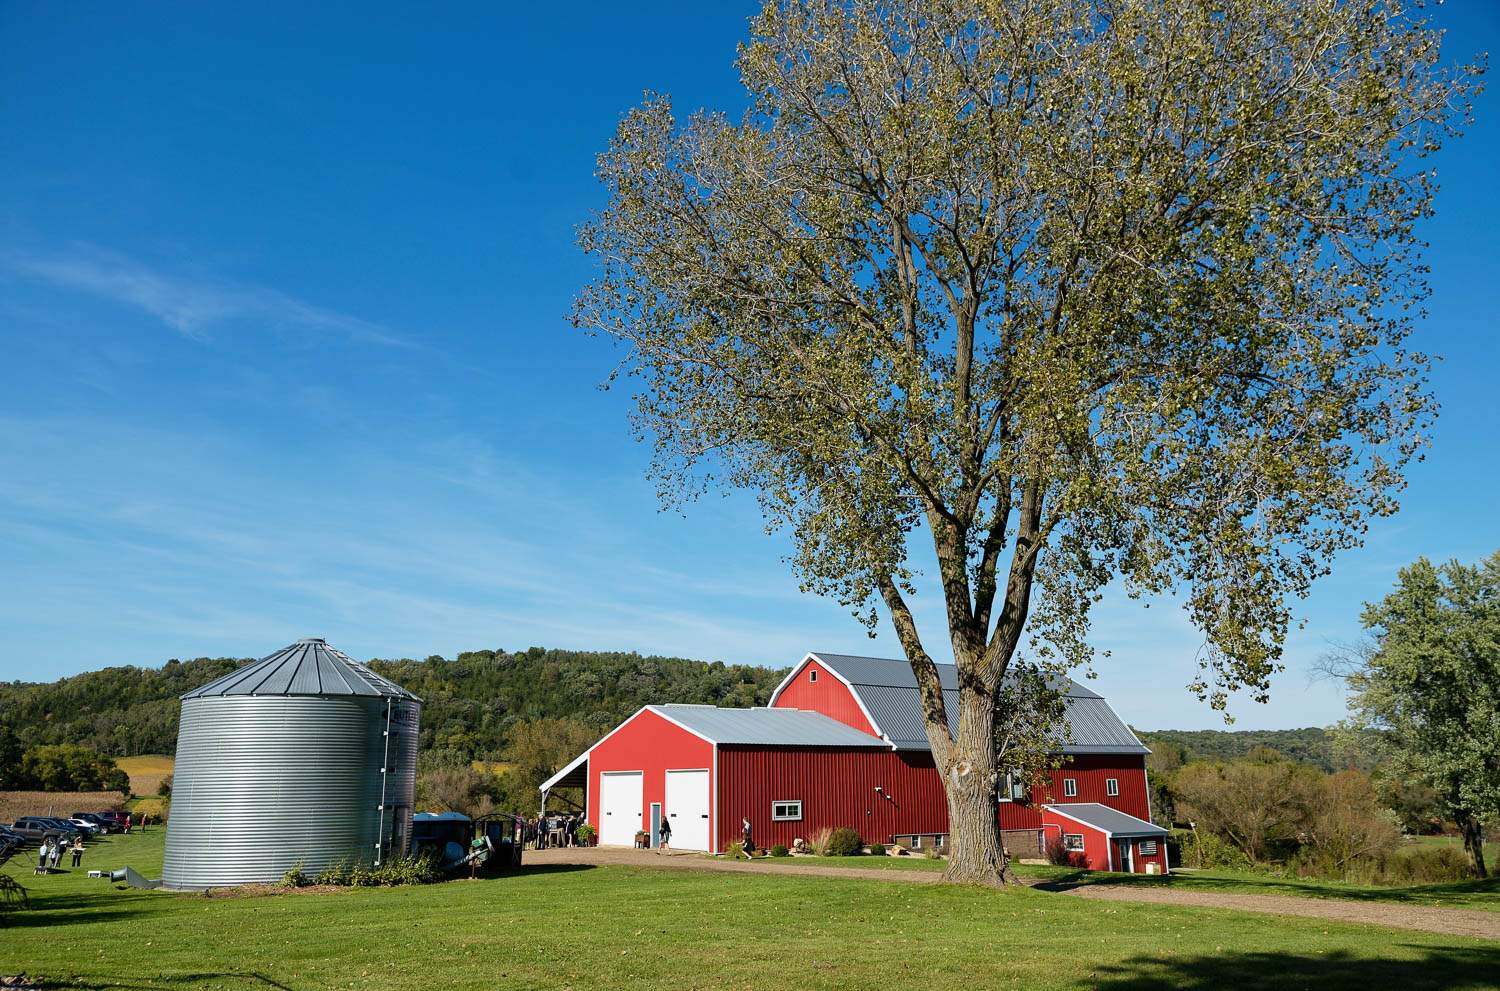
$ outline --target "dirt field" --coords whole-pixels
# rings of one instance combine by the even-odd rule
[[[1500,940],[1500,913],[1373,902],[1357,902],[1269,895],[1245,895],[1123,886],[1085,886],[1058,893],[1058,897],[1134,901],[1305,917]],[[527,864],[612,864],[669,869],[705,870],[865,878],[906,883],[931,884],[941,879],[936,872],[774,863],[767,861],[728,861],[689,852],[662,856],[653,852],[618,848],[568,848],[525,852]]]
[[[152,796],[157,794],[162,779],[173,772],[174,757],[160,755],[141,755],[137,756],[116,758],[115,763],[130,776],[131,793],[142,796]]]
[[[0,793],[0,822],[9,823],[24,815],[67,815],[72,812],[99,812],[123,807],[126,796],[118,792],[41,792],[9,791]]]

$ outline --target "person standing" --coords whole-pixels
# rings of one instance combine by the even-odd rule
[[[659,855],[665,852],[670,854],[670,843],[672,828],[668,818],[664,812],[658,828],[658,847],[657,851]]]
[[[82,836],[75,838],[71,848],[71,867],[78,868],[81,866],[81,861],[85,848]]]
[[[51,868],[58,868],[60,865],[63,847],[63,841],[60,837],[53,840],[49,856],[49,863]]]
[[[51,837],[45,837],[39,847],[37,868],[38,872],[46,872],[51,850]]]

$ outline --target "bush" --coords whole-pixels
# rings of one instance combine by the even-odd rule
[[[786,857],[790,855],[788,848],[784,845],[777,844],[771,847],[769,852],[771,857]]]
[[[868,847],[866,852],[872,856],[885,856],[887,852],[886,847],[880,843],[871,843]]]
[[[1467,856],[1454,845],[1411,845],[1397,851],[1382,859],[1372,880],[1381,884],[1394,885],[1440,883],[1462,880],[1470,878],[1470,866]]]
[[[576,831],[576,835],[580,844],[586,846],[592,846],[596,838],[597,834],[593,826],[585,823],[579,825]]]
[[[314,884],[322,886],[344,886],[349,884],[349,875],[346,861],[341,860],[325,867],[317,873],[313,880]]]
[[[1045,850],[1046,859],[1051,864],[1057,866],[1070,866],[1069,851],[1065,848],[1063,838],[1059,835],[1050,840],[1047,844]]]
[[[1191,867],[1248,870],[1253,866],[1247,856],[1237,847],[1212,833],[1201,829],[1196,831],[1181,831],[1182,865]]]
[[[310,883],[308,876],[303,869],[300,859],[295,865],[285,872],[280,882],[281,887],[294,888],[303,887]]]
[[[170,797],[172,792],[173,782],[173,774],[168,774],[163,777],[158,785],[157,794],[162,797]]]
[[[737,859],[744,856],[744,847],[742,841],[733,841],[726,846],[725,856],[730,859]]]
[[[811,834],[805,844],[805,851],[814,854],[823,854],[833,830],[825,827]]]
[[[427,884],[437,879],[437,872],[428,857],[409,857],[401,856],[392,858],[373,870],[374,883],[383,886],[398,886],[404,884]]]
[[[380,885],[380,880],[375,871],[371,868],[363,864],[357,864],[349,871],[348,882],[353,887],[370,887]]]
[[[864,845],[857,832],[851,827],[837,827],[830,832],[827,839],[819,851],[823,856],[854,856],[860,854]]]

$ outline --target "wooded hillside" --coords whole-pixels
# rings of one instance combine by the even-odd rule
[[[424,698],[421,746],[482,757],[498,754],[506,747],[510,728],[520,721],[567,717],[602,733],[645,704],[660,702],[705,703],[737,706],[764,705],[785,670],[626,653],[532,649],[516,652],[485,650],[461,653],[456,659],[375,660],[371,667]],[[175,753],[180,694],[223,675],[251,659],[203,658],[186,661],[170,660],[162,668],[112,667],[46,683],[0,682],[0,715],[25,747],[72,742],[114,756]]]

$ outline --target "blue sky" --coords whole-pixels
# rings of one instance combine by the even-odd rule
[[[592,166],[620,115],[650,89],[671,93],[680,108],[740,106],[732,57],[752,5],[635,3],[515,12],[492,4],[425,12],[368,5],[257,5],[253,20],[224,6],[0,3],[0,679],[48,679],[101,666],[205,655],[259,656],[301,635],[322,635],[356,656],[422,656],[487,646],[625,649],[782,666],[810,649],[898,653],[887,627],[873,643],[836,604],[801,595],[747,497],[709,498],[682,513],[660,511],[626,423],[627,396],[599,389],[620,353],[567,327],[569,301],[591,271],[574,246],[574,227],[603,200]],[[1487,96],[1476,129],[1442,156],[1439,218],[1428,226],[1436,294],[1418,346],[1446,356],[1433,381],[1445,408],[1433,450],[1412,472],[1404,513],[1375,527],[1365,548],[1342,558],[1306,604],[1270,705],[1233,704],[1238,728],[1322,725],[1343,715],[1337,687],[1308,680],[1308,665],[1332,642],[1356,637],[1359,603],[1382,595],[1400,565],[1417,555],[1474,559],[1500,547],[1494,504],[1497,275],[1492,237],[1500,222],[1492,175],[1500,123]],[[1148,610],[1113,597],[1097,616],[1095,642],[1112,651],[1096,683],[1138,727],[1221,727],[1220,717],[1185,693],[1199,639],[1169,602]],[[1500,10],[1465,2],[1438,11],[1459,55],[1495,48]],[[919,611],[933,630],[942,613],[929,593]]]

